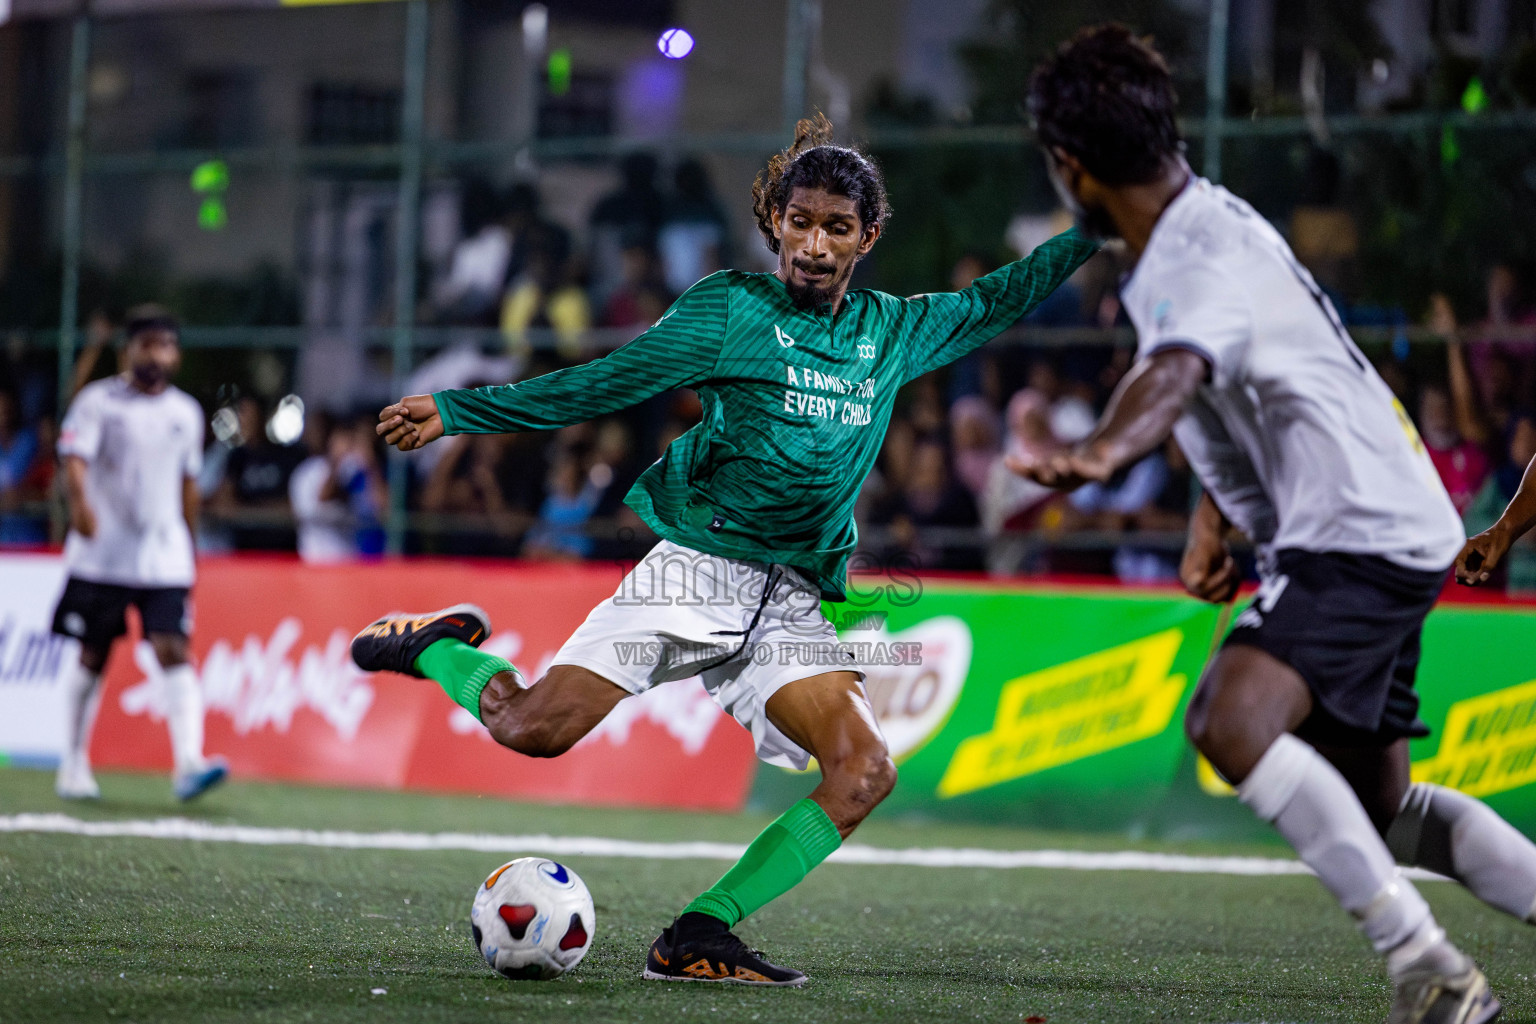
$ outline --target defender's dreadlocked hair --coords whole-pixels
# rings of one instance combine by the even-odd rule
[[[863,230],[885,223],[891,212],[884,183],[878,169],[870,159],[853,149],[832,144],[833,125],[818,112],[815,117],[798,121],[793,143],[788,149],[771,158],[766,169],[759,172],[753,185],[753,206],[759,229],[773,253],[779,253],[779,241],[774,234],[772,226],[796,187],[816,188],[854,200]]]
[[[1183,142],[1175,121],[1177,98],[1170,71],[1162,56],[1146,41],[1138,38],[1125,26],[1112,23],[1082,29],[1037,68],[1031,79],[1027,104],[1040,145],[1045,149],[1058,148],[1075,157],[1091,175],[1110,186],[1144,184],[1157,178],[1167,160],[1183,152]]]

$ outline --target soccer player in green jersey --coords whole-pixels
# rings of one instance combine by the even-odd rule
[[[876,166],[855,150],[831,145],[829,123],[802,120],[792,147],[774,158],[753,187],[758,228],[780,260],[775,274],[722,271],[695,284],[650,330],[602,359],[515,384],[408,397],[381,411],[379,433],[403,451],[414,450],[446,434],[554,429],[614,412],[672,388],[694,388],[702,401],[702,422],[672,443],[631,489],[626,501],[662,539],[566,642],[541,680],[530,685],[509,662],[476,650],[491,630],[484,613],[470,604],[421,615],[387,615],[359,633],[351,648],[359,666],[429,677],[483,722],[497,742],[528,756],[555,757],[574,746],[620,701],[665,681],[699,676],[717,703],[752,733],[759,756],[769,763],[804,769],[814,757],[822,774],[820,785],[765,830],[718,882],[691,903],[650,947],[645,978],[799,986],[805,974],[769,963],[729,932],[738,921],[790,889],[837,847],[892,789],[897,774],[863,687],[863,672],[821,611],[821,600],[844,600],[847,558],[857,545],[853,506],[881,445],[900,386],[975,349],[1028,313],[1095,251],[1095,245],[1071,230],[959,292],[902,298],[848,286],[855,265],[878,241],[890,209]]]

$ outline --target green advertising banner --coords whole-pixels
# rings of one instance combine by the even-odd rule
[[[1127,830],[1146,835],[1251,838],[1268,834],[1189,747],[1182,731],[1183,712],[1212,649],[1219,609],[1167,592],[1142,592],[1105,588],[1041,588],[925,581],[922,588],[883,593],[852,616],[844,606],[827,606],[843,642],[854,646],[869,665],[867,688],[900,769],[900,782],[881,813],[1079,829]],[[1419,683],[1423,717],[1435,734],[1413,746],[1414,774],[1483,797],[1521,829],[1536,835],[1536,608],[1453,606],[1437,610],[1426,625]],[[764,767],[753,794],[773,806],[804,794],[812,782],[801,774]],[[916,649],[920,659],[884,655]]]

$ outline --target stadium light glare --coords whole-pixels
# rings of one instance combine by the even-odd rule
[[[289,446],[300,440],[303,434],[305,423],[305,409],[303,401],[296,395],[290,394],[281,399],[267,424],[266,431],[269,439],[278,445]]]
[[[659,37],[657,43],[658,50],[667,58],[677,60],[688,56],[694,48],[694,39],[685,29],[673,27],[666,30]]]

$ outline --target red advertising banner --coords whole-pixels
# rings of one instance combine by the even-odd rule
[[[450,701],[434,683],[386,673],[364,674],[351,663],[347,645],[360,627],[390,610],[428,610],[468,600],[487,609],[496,631],[483,648],[511,659],[531,679],[537,679],[592,607],[612,594],[622,576],[617,566],[415,561],[349,566],[309,566],[285,559],[204,559],[194,594],[193,658],[207,702],[207,751],[227,756],[237,777],[478,793],[554,802],[725,810],[740,809],[749,791],[756,766],[750,735],[716,707],[696,679],[668,684],[624,702],[576,748],[554,760],[531,759],[500,747],[471,715]],[[92,760],[100,766],[170,769],[159,668],[146,644],[115,649],[93,740]]]

